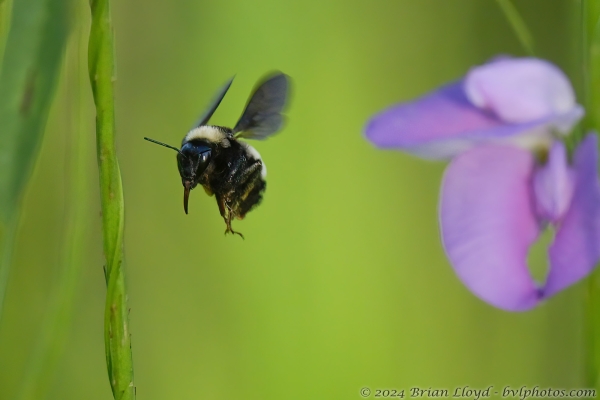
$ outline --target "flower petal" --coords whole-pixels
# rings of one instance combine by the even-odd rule
[[[538,290],[528,270],[526,261],[529,247],[536,239],[539,233],[538,223],[532,208],[532,196],[530,184],[534,161],[530,153],[515,147],[490,145],[475,148],[455,158],[446,170],[441,193],[440,210],[440,220],[442,239],[446,252],[457,275],[472,292],[485,301],[499,308],[514,311],[526,310],[536,305],[539,300]]]
[[[558,223],[570,206],[573,194],[575,178],[574,173],[571,169],[568,164],[566,147],[562,141],[555,141],[552,146],[548,155],[548,161],[544,166],[538,167],[534,173],[533,180],[536,208],[539,216],[542,220]]]
[[[379,147],[401,149],[422,157],[436,159],[453,157],[482,142],[493,142],[514,141],[518,146],[535,147],[539,141],[549,144],[553,138],[548,128],[548,124],[563,124],[570,128],[573,120],[578,120],[582,114],[582,108],[576,108],[566,115],[558,117],[554,115],[540,119],[520,124],[507,124],[495,116],[476,107],[467,98],[463,89],[463,81],[459,81],[443,87],[415,101],[396,105],[378,114],[369,121],[365,130],[366,138]]]
[[[554,116],[568,114],[576,105],[574,92],[568,79],[560,69],[546,61],[534,58],[503,58],[472,69],[467,75],[465,82],[465,91],[468,98],[475,106],[492,112],[502,120],[508,123],[522,123]]]
[[[598,147],[596,135],[590,133],[577,149],[574,158],[575,186],[571,204],[557,231],[554,242],[549,249],[550,269],[545,287],[543,291],[543,296],[548,297],[580,280],[591,272],[600,260],[600,183],[598,179]]]

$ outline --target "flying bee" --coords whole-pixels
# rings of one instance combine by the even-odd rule
[[[239,138],[263,140],[276,133],[284,125],[282,113],[288,95],[289,77],[282,73],[275,73],[259,82],[250,97],[246,107],[234,129],[207,124],[227,92],[233,80],[233,77],[220,89],[211,104],[184,138],[180,149],[146,137],[144,139],[177,151],[177,163],[184,190],[184,212],[188,214],[188,200],[190,191],[200,183],[208,195],[215,195],[221,215],[226,223],[226,233],[239,234],[243,238],[242,234],[233,230],[231,224],[234,218],[241,219],[261,202],[266,186],[266,167],[259,154],[254,148]]]

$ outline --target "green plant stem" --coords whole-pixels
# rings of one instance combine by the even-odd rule
[[[6,41],[2,43],[3,53],[0,74],[0,123],[2,130],[0,137],[0,228],[1,232],[0,255],[0,316],[10,273],[11,257],[17,228],[20,202],[38,153],[51,103],[53,99],[59,71],[67,38],[71,27],[71,14],[72,0],[21,0],[16,2],[5,3],[6,7],[3,11],[10,14],[3,15],[4,29],[9,28]]]
[[[524,49],[529,55],[534,56],[534,40],[525,22],[514,5],[510,0],[496,0],[498,4],[512,28]]]
[[[582,33],[583,49],[582,66],[584,103],[586,111],[586,116],[582,124],[582,135],[591,130],[600,131],[600,28],[600,0],[582,0]],[[589,386],[600,389],[600,272],[597,268],[588,281],[586,305],[586,340],[587,344],[586,359],[586,382]]]
[[[16,238],[18,227],[18,215],[15,215],[7,224],[0,232],[0,312],[0,316],[1,318],[10,273],[13,253],[15,246]]]
[[[599,130],[600,124],[600,17],[600,1],[596,0],[583,0],[582,5],[583,48],[583,55],[582,62],[584,103],[586,107],[586,116],[583,124],[586,129],[592,129]]]
[[[114,70],[114,58],[113,35],[110,18],[109,0],[91,0],[92,21],[88,53],[89,61],[89,75],[97,111],[96,122],[97,156],[99,169],[102,213],[104,250],[106,261],[107,294],[105,313],[105,340],[108,374],[114,398],[120,400],[134,399],[135,395],[133,380],[133,367],[128,320],[128,310],[124,276],[122,267],[123,259],[123,232],[124,206],[121,179],[115,147],[115,127],[113,90]]]
[[[89,196],[87,184],[88,180],[86,163],[91,155],[91,147],[87,137],[90,130],[88,124],[88,104],[84,101],[85,95],[83,89],[87,79],[84,69],[85,61],[85,45],[83,24],[79,24],[76,37],[67,50],[74,49],[73,57],[67,57],[65,78],[68,96],[63,99],[63,104],[67,97],[70,101],[67,106],[68,113],[71,118],[70,135],[70,144],[68,154],[70,160],[65,179],[67,204],[66,211],[67,215],[56,288],[49,303],[44,320],[27,366],[17,399],[22,400],[45,399],[57,366],[66,344],[69,331],[71,327],[82,268],[85,262],[85,248],[88,237],[87,232],[91,221],[89,217]]]
[[[2,59],[3,54],[7,36],[10,25],[10,18],[12,6],[12,0],[5,0],[0,2],[0,59]]]

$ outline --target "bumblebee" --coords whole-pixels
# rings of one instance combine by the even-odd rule
[[[146,137],[144,139],[177,151],[177,163],[184,190],[184,212],[188,214],[188,201],[190,191],[200,184],[208,195],[215,196],[221,214],[226,224],[226,233],[239,234],[243,238],[242,234],[233,230],[231,224],[234,218],[243,219],[247,213],[260,204],[266,187],[266,167],[259,153],[251,146],[239,138],[264,140],[280,130],[284,121],[282,112],[288,98],[289,77],[282,73],[275,73],[260,81],[251,95],[244,111],[233,129],[207,124],[224,97],[232,83],[232,77],[218,92],[211,104],[184,138],[180,149]]]

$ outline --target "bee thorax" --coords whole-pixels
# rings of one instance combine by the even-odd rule
[[[230,144],[228,140],[231,136],[231,130],[227,128],[216,126],[205,125],[192,129],[185,137],[182,143],[185,143],[194,140],[203,140],[212,143],[217,144],[221,144],[225,147],[229,147]]]
[[[266,166],[259,153],[255,148],[248,144],[244,142],[240,142],[244,148],[246,152],[247,157],[252,160],[256,160],[261,162],[261,175],[262,179],[266,179],[267,171]]]

